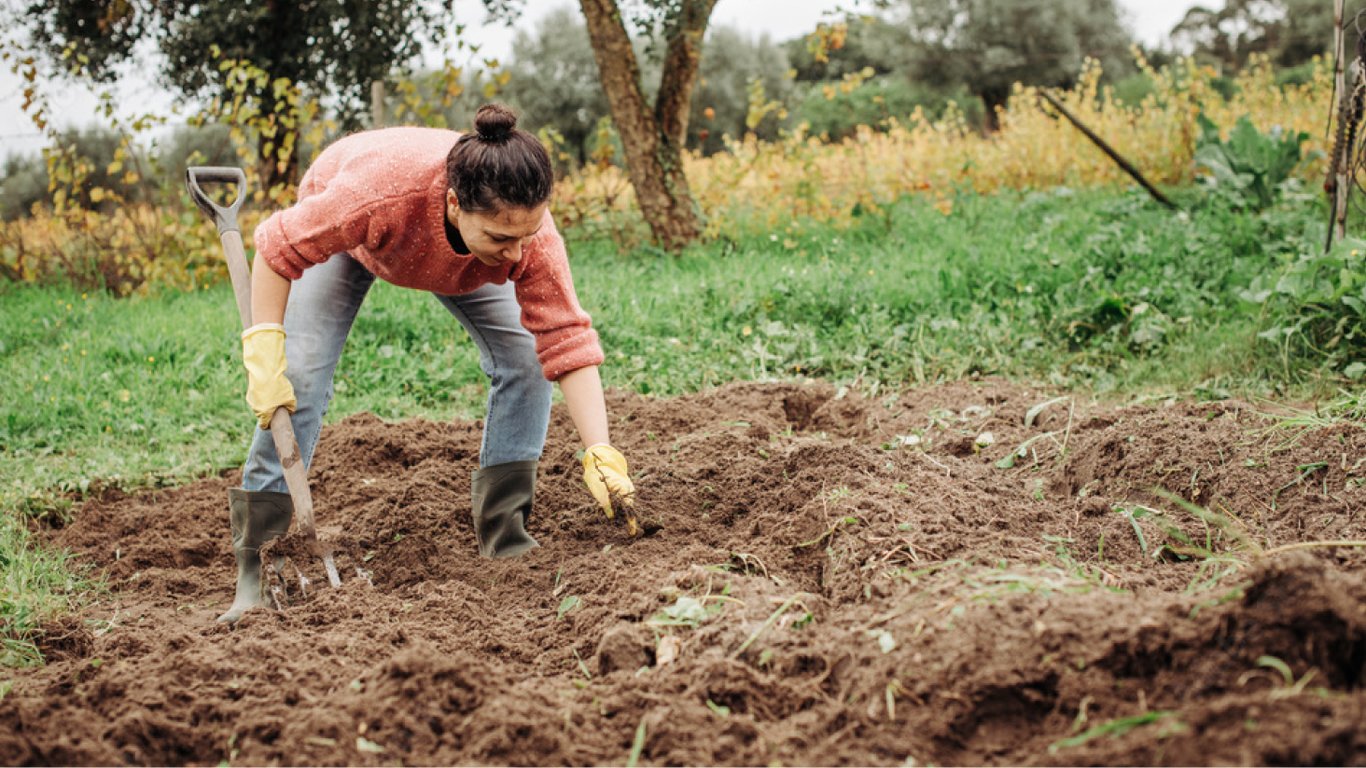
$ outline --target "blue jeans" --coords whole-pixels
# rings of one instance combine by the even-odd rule
[[[489,284],[465,295],[435,297],[464,326],[479,350],[482,370],[491,380],[479,460],[481,467],[540,458],[547,434],[552,387],[543,375],[531,335],[520,323],[520,308],[511,282],[500,285]],[[295,391],[297,403],[293,424],[304,464],[309,466],[333,392],[333,375],[353,321],[375,277],[347,254],[341,253],[308,269],[293,283],[285,315],[287,375]],[[257,428],[243,472],[242,488],[249,491],[287,491],[271,434]]]

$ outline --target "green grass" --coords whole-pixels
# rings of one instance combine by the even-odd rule
[[[73,603],[102,588],[99,583],[79,576],[65,553],[46,548],[32,546],[21,520],[13,514],[0,515],[0,667],[23,666],[40,662],[41,658],[31,640],[33,630],[45,619],[69,608]]]
[[[1193,212],[1177,217],[1131,193],[1058,192],[958,198],[949,218],[918,199],[842,230],[798,222],[783,230],[698,246],[675,258],[648,252],[622,253],[604,241],[570,244],[579,298],[594,317],[607,353],[605,383],[643,393],[677,394],[739,379],[813,377],[891,387],[990,374],[1120,395],[1161,394],[1320,397],[1345,385],[1312,359],[1288,361],[1256,338],[1266,319],[1238,297],[1258,274],[1273,271],[1322,235],[1317,203],[1295,197],[1259,215],[1199,204],[1196,189],[1180,193]],[[120,300],[50,287],[0,285],[0,455],[8,480],[0,490],[0,560],[28,575],[7,581],[3,606],[8,647],[31,637],[47,615],[89,590],[60,557],[35,546],[24,521],[71,514],[75,500],[106,487],[136,488],[179,484],[238,465],[244,460],[251,421],[242,397],[237,315],[227,284],[209,290]],[[386,419],[476,417],[483,412],[484,384],[475,349],[457,323],[427,294],[377,284],[362,310],[341,363],[329,421],[366,410]]]
[[[1101,737],[1116,738],[1136,729],[1168,720],[1176,717],[1176,713],[1168,711],[1149,711],[1138,715],[1120,718],[1103,723],[1075,736],[1060,740],[1049,745],[1048,751],[1051,755],[1063,749],[1079,746]],[[1178,720],[1173,719],[1168,722],[1167,727],[1156,735],[1160,739],[1186,730],[1186,726]]]
[[[1043,194],[960,198],[948,219],[923,202],[903,202],[887,227],[880,217],[850,231],[804,226],[698,249],[676,260],[579,248],[575,268],[580,294],[601,325],[613,382],[640,391],[675,393],[742,377],[805,375],[904,384],[991,374],[1037,379],[1053,385],[1130,393],[1162,391],[1271,395],[1322,389],[1322,373],[1303,367],[1271,369],[1272,355],[1258,346],[1259,315],[1237,297],[1256,274],[1273,269],[1281,254],[1294,252],[1317,223],[1314,205],[1291,206],[1258,216],[1213,209],[1177,217],[1134,196]]]

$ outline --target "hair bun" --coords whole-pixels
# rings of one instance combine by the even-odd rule
[[[509,108],[501,104],[493,103],[484,105],[479,108],[475,117],[475,128],[481,139],[489,142],[500,143],[508,139],[516,125],[517,117]]]

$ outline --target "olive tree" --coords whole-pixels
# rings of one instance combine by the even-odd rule
[[[1127,67],[1130,38],[1120,22],[1116,0],[902,0],[894,19],[907,32],[908,69],[917,79],[935,85],[965,84],[983,103],[988,130],[998,128],[997,109],[1005,105],[1015,82],[1051,86],[1071,86],[1087,57],[1100,60],[1109,73]]]

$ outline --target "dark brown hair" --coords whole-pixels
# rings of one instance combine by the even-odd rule
[[[502,104],[487,104],[480,107],[475,117],[475,130],[461,135],[447,157],[448,184],[454,189],[461,209],[471,212],[488,212],[508,206],[531,209],[549,200],[553,187],[553,172],[549,156],[543,145],[530,133],[516,128],[517,116]]]

